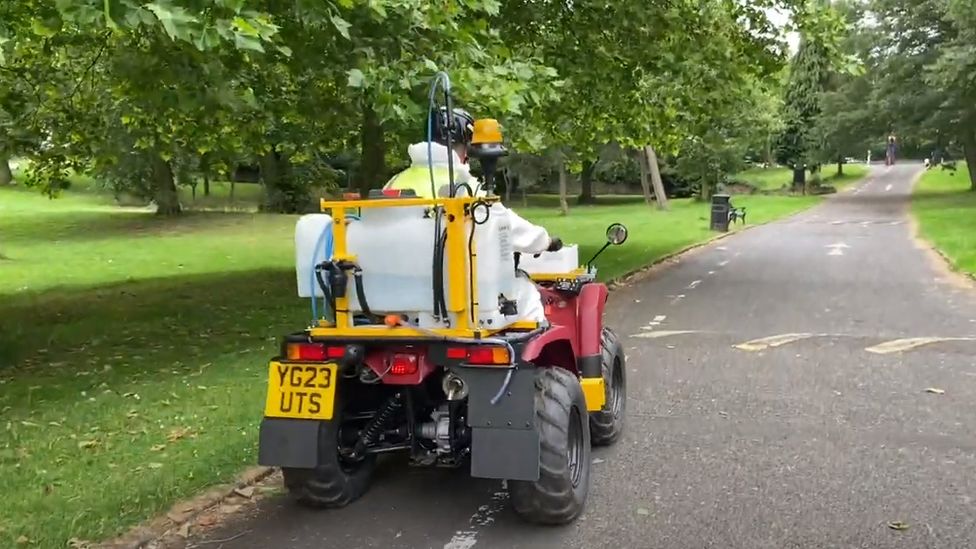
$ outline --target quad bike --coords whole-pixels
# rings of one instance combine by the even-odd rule
[[[615,223],[607,229],[607,244],[583,267],[574,266],[564,272],[531,272],[543,299],[547,323],[509,321],[516,305],[500,292],[516,275],[511,247],[506,248],[504,211],[495,196],[460,196],[452,191],[448,197],[429,199],[382,191],[362,200],[322,202],[322,210],[330,212],[322,233],[334,246],[323,262],[306,266],[298,281],[314,271],[313,302],[320,295],[335,318],[316,318],[309,328],[283,338],[280,354],[270,362],[266,405],[260,431],[259,464],[281,467],[288,492],[303,505],[341,508],[366,492],[378,455],[402,452],[414,466],[469,467],[472,477],[506,479],[514,511],[528,521],[546,524],[568,523],[581,515],[590,484],[591,445],[610,445],[622,435],[626,398],[626,371],[623,347],[613,332],[602,324],[608,288],[596,281],[592,261],[610,246],[622,244],[628,235],[625,226]],[[403,269],[387,265],[402,256],[415,260],[415,278],[404,278]],[[415,305],[399,305],[426,291],[434,304],[419,314]],[[492,179],[494,164],[490,154],[482,159],[487,183]],[[522,267],[529,271],[534,258],[526,257]],[[409,285],[420,275],[422,285]]]

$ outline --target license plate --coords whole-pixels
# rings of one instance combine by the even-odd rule
[[[325,364],[284,364],[272,361],[269,366],[269,376],[265,415],[269,417],[328,420],[333,417],[337,365],[333,363]]]

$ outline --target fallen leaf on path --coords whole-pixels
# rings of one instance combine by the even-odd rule
[[[185,539],[189,537],[190,523],[184,523],[177,531],[177,535]]]
[[[902,531],[909,529],[909,525],[901,521],[890,521],[887,525],[890,529]]]
[[[198,525],[206,527],[211,526],[217,523],[217,517],[212,514],[208,514],[200,517],[196,522]]]
[[[234,493],[245,498],[251,498],[253,495],[255,490],[253,486],[245,486],[247,487],[238,488],[234,489]]]
[[[931,387],[925,389],[925,392],[940,395],[945,394],[945,390],[937,388]]]
[[[637,510],[637,514],[643,516],[648,516],[650,515],[650,511],[648,509],[644,508],[638,508]]]
[[[596,458],[592,460],[593,465],[594,464],[599,464],[604,463],[604,460],[599,458]]]

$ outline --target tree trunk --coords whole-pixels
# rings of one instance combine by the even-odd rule
[[[970,191],[976,191],[976,132],[969,129],[963,139],[963,151],[967,164],[968,171],[970,179]]]
[[[597,164],[594,160],[593,162],[588,161],[584,162],[580,180],[581,182],[581,192],[578,198],[578,204],[594,204],[596,200],[594,193],[594,184],[593,177]]]
[[[291,164],[288,155],[278,152],[274,147],[260,159],[260,166],[261,178],[265,187],[265,199],[264,210],[283,213],[299,213],[305,208],[308,202],[308,190],[295,180]]]
[[[231,202],[233,202],[235,197],[235,193],[236,181],[232,178],[230,183],[230,187],[229,198]]]
[[[765,156],[764,161],[767,167],[773,167],[772,142],[772,134],[767,134],[765,146]]]
[[[650,206],[652,203],[652,196],[650,188],[648,163],[646,155],[642,151],[638,151],[637,158],[640,170],[640,183],[646,204]]]
[[[660,174],[658,160],[655,152],[652,146],[646,145],[644,151],[647,158],[650,180],[653,187],[657,203],[659,209],[665,210],[669,210],[668,202],[662,180]]]
[[[385,162],[386,151],[384,137],[384,128],[369,98],[364,98],[362,110],[361,145],[361,155],[359,169],[356,174],[357,187],[362,197],[367,197],[370,189],[379,188],[387,182],[383,180],[387,170]]]
[[[210,159],[208,155],[204,154],[201,159],[201,170],[203,174],[203,186],[204,196],[210,196]]]
[[[0,153],[0,186],[12,184],[13,180],[13,175],[9,163],[9,157],[5,154]]]
[[[844,162],[843,157],[839,156],[838,155],[837,162],[837,171],[836,176],[840,177],[844,175],[843,170],[843,166]]]
[[[567,198],[567,182],[568,176],[565,162],[561,162],[559,170],[559,194],[560,210],[563,215],[569,215],[569,208]]]
[[[793,172],[792,190],[795,194],[797,192],[802,192],[805,190],[806,176],[806,172],[805,168],[801,166],[802,167],[794,167]]]
[[[526,191],[525,187],[521,187],[521,195],[522,203],[523,207],[528,207],[528,200]]]
[[[157,205],[157,214],[165,216],[179,215],[182,211],[171,165],[160,156],[154,155],[152,161],[153,191],[154,199]]]

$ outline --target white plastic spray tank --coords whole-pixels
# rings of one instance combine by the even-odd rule
[[[360,219],[347,224],[347,249],[362,270],[364,292],[371,311],[378,314],[404,314],[425,327],[442,327],[448,324],[434,322],[433,268],[435,223],[430,207],[393,207],[389,208],[363,208]],[[516,320],[515,316],[506,317],[501,312],[502,301],[514,299],[514,263],[507,210],[499,205],[482,207],[478,215],[479,225],[469,221],[465,231],[464,263],[467,267],[468,239],[473,224],[476,255],[476,298],[479,308],[478,327],[500,329]],[[452,258],[445,257],[444,272],[445,295],[450,295],[451,284],[469,285],[470,279],[467,271],[461,279],[450,280],[447,266]],[[355,312],[362,311],[354,286],[351,282],[347,289],[350,309]],[[453,318],[449,325],[456,326],[457,319]]]
[[[347,228],[347,249],[362,270],[365,296],[372,311],[379,313],[400,313],[409,314],[433,311],[433,288],[434,220],[423,206],[412,207],[364,208],[359,221],[351,222]],[[353,283],[347,288],[351,311],[361,311]]]
[[[315,279],[314,270],[315,265],[331,259],[332,247],[332,217],[326,214],[303,214],[296,223],[295,234],[295,243],[297,287],[299,297],[313,297],[323,297],[323,293]]]
[[[504,316],[502,312],[503,301],[515,299],[514,291],[515,275],[514,254],[512,245],[510,220],[507,209],[497,202],[489,207],[475,208],[474,218],[481,223],[475,225],[474,240],[476,259],[477,286],[475,293],[478,302],[480,327],[488,329],[499,329],[517,320],[516,316]],[[487,219],[482,221],[487,212]]]

